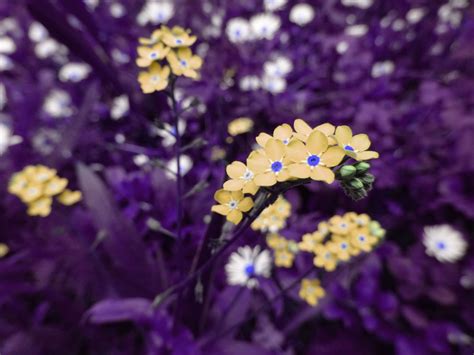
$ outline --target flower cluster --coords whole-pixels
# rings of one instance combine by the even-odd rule
[[[196,42],[196,36],[190,35],[190,31],[176,25],[171,29],[164,25],[159,29],[155,30],[152,34],[150,38],[140,38],[140,45],[137,50],[139,56],[136,60],[136,64],[141,68],[147,68],[147,71],[140,72],[138,77],[142,90],[146,94],[164,90],[168,86],[171,74],[175,76],[182,76],[194,79],[198,79],[198,71],[202,65],[202,60],[199,56],[194,55],[190,47]],[[159,64],[165,59],[165,64]]]
[[[329,123],[325,123],[313,128],[301,119],[296,119],[292,128],[288,123],[276,127],[272,135],[265,133],[259,134],[256,139],[259,147],[250,153],[245,164],[238,161],[232,162],[226,169],[230,179],[224,183],[223,189],[217,192],[215,197],[222,196],[223,191],[241,194],[234,194],[241,199],[226,199],[225,204],[216,198],[221,205],[214,206],[212,210],[226,216],[228,220],[234,223],[240,222],[241,212],[248,212],[239,209],[239,203],[244,198],[244,194],[255,195],[260,187],[269,188],[279,183],[288,181],[307,180],[323,181],[329,184],[333,183],[336,178],[334,170],[342,163],[345,157],[361,161],[377,158],[379,153],[372,151],[367,151],[371,144],[367,134],[352,135],[351,129],[347,126],[336,127]]]
[[[307,302],[310,306],[316,306],[321,298],[325,297],[325,290],[321,286],[320,280],[316,279],[302,279],[301,285],[299,293],[299,297]]]
[[[298,243],[287,239],[279,234],[275,233],[267,235],[266,240],[268,246],[273,249],[274,253],[274,261],[275,265],[279,267],[290,268],[293,266],[293,261],[299,250]]]
[[[31,165],[26,167],[21,171],[14,174],[9,182],[8,191],[12,194],[18,196],[28,207],[27,213],[31,216],[38,216],[47,217],[51,212],[54,195],[60,203],[67,206],[72,205],[81,200],[82,196],[81,191],[72,191],[67,189],[68,179],[57,176],[57,171],[42,165],[31,166]]]
[[[286,226],[286,222],[287,218],[291,215],[291,205],[284,197],[280,195],[276,201],[272,204],[263,210],[260,214],[251,225],[251,229],[262,232],[268,232],[275,233],[282,229]]]

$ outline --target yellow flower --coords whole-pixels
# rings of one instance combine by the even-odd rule
[[[329,184],[333,182],[335,178],[334,172],[329,168],[338,165],[342,160],[344,156],[344,151],[338,147],[328,147],[328,139],[321,131],[313,131],[308,138],[306,145],[300,141],[296,140],[289,143],[287,151],[289,159],[293,162],[288,168],[291,176],[302,179],[309,178],[319,181],[323,181]]]
[[[25,203],[29,203],[40,198],[43,194],[44,193],[43,186],[39,184],[29,184],[26,188],[17,194],[20,199]]]
[[[294,127],[295,131],[294,136],[298,139],[306,143],[307,140],[311,133],[316,130],[321,132],[325,134],[328,139],[329,145],[336,145],[337,143],[334,137],[335,128],[332,124],[328,123],[324,123],[314,128],[314,129],[309,126],[304,120],[300,119],[296,119],[294,122]]]
[[[240,191],[235,191],[231,192],[221,189],[216,192],[214,196],[215,200],[221,204],[212,206],[212,211],[225,216],[227,220],[235,224],[237,224],[242,220],[243,216],[242,212],[248,212],[253,206],[253,200],[249,197],[244,197],[244,194]]]
[[[253,195],[258,191],[258,187],[253,180],[254,178],[254,174],[243,162],[235,161],[226,167],[226,171],[228,175],[231,179],[225,182],[223,186],[224,190],[231,191],[237,191],[242,190],[243,193],[248,193]]]
[[[40,216],[44,217],[48,216],[51,212],[52,198],[50,197],[41,197],[41,198],[37,200],[30,203],[27,211],[28,215],[33,216]]]
[[[349,212],[345,214],[344,213],[344,218],[347,219],[352,222],[358,226],[362,227],[367,226],[370,222],[370,217],[366,214],[360,214],[360,215],[354,212]]]
[[[170,51],[167,56],[167,59],[171,67],[172,73],[178,76],[183,76],[191,78],[195,80],[198,76],[197,70],[201,68],[203,62],[201,58],[197,55],[193,55],[191,49],[187,48],[180,48],[176,51],[178,52]]]
[[[64,191],[68,183],[68,180],[64,178],[60,178],[56,176],[55,176],[44,185],[44,192],[43,190],[44,195],[49,196],[53,196],[59,194]]]
[[[303,279],[301,283],[301,287],[299,293],[299,297],[307,302],[310,306],[316,306],[319,300],[325,296],[325,290],[321,287],[319,279]]]
[[[286,223],[286,219],[290,216],[291,212],[291,204],[285,199],[280,195],[277,200],[271,205],[264,209],[257,219],[253,222],[251,226],[253,230],[259,230],[263,232],[269,231],[275,233],[279,230],[285,227]]]
[[[319,243],[314,249],[315,257],[313,260],[313,262],[316,267],[323,268],[327,271],[332,271],[336,268],[338,260],[335,254],[325,245]]]
[[[65,191],[60,194],[57,198],[58,201],[62,204],[68,206],[72,205],[78,202],[82,199],[82,195],[81,191],[72,191],[68,189],[65,190]]]
[[[254,180],[257,186],[270,186],[274,185],[278,182],[286,181],[290,176],[287,168],[289,161],[286,156],[286,152],[285,145],[279,140],[273,139],[269,139],[263,150],[257,151],[253,151],[250,155],[247,161],[249,168],[254,172],[255,176]]]
[[[257,143],[263,148],[264,148],[269,140],[273,138],[281,141],[284,145],[288,145],[289,144],[294,133],[290,125],[286,124],[282,124],[284,125],[277,126],[274,130],[273,135],[273,137],[266,133],[260,133],[256,138]]]
[[[166,57],[170,50],[170,48],[166,47],[161,43],[158,43],[151,47],[142,46],[137,48],[137,51],[140,57],[136,59],[136,64],[140,67],[148,67],[154,62],[162,59]]]
[[[293,253],[288,250],[283,249],[281,250],[275,250],[274,255],[274,262],[276,266],[281,267],[290,268],[292,267],[295,256]]]
[[[196,36],[190,36],[186,30],[179,26],[175,26],[171,29],[165,26],[162,26],[162,41],[168,46],[173,48],[184,47],[188,47],[196,42]]]
[[[350,239],[351,244],[356,248],[361,250],[367,252],[371,251],[373,247],[377,242],[377,238],[371,235],[368,228],[356,228],[351,232]]]
[[[21,194],[26,188],[28,185],[28,179],[24,173],[23,172],[19,172],[19,173],[14,174],[11,179],[8,186],[8,192],[12,194],[17,195]]]
[[[160,91],[165,89],[168,85],[168,80],[170,72],[170,68],[167,66],[161,67],[159,63],[154,63],[150,66],[149,71],[139,73],[138,80],[140,82],[142,91],[147,94],[156,91]]]
[[[154,30],[150,38],[139,38],[139,42],[144,45],[153,45],[157,43],[161,40],[163,33],[161,29]]]
[[[241,117],[233,120],[228,124],[228,131],[229,135],[234,136],[235,136],[246,133],[252,130],[254,123],[252,119],[250,118],[245,117]]]
[[[347,126],[339,126],[336,130],[335,134],[338,145],[344,149],[346,154],[351,157],[359,161],[374,159],[379,157],[378,153],[374,151],[367,151],[371,144],[369,137],[365,134],[358,134],[353,136],[351,128]]]
[[[25,167],[23,171],[25,175],[28,179],[30,183],[37,184],[42,184],[56,176],[57,172],[55,169],[51,169],[45,166],[41,165],[37,165],[35,166],[29,166]]]
[[[329,221],[329,228],[330,232],[336,234],[340,235],[344,235],[348,234],[350,230],[354,227],[354,224],[348,219],[337,215],[332,217],[331,217]]]
[[[310,233],[303,235],[302,240],[299,244],[299,249],[305,251],[310,252],[314,252],[315,248],[324,240],[324,235],[317,231],[316,232]]]
[[[276,233],[272,233],[267,235],[266,240],[267,245],[271,248],[275,250],[284,250],[288,248],[288,242],[285,238],[280,235]]]
[[[6,244],[0,243],[0,258],[3,258],[9,251],[9,249],[7,245]]]
[[[330,233],[329,228],[329,224],[326,222],[320,222],[318,225],[318,232],[325,236]]]
[[[346,261],[350,259],[351,255],[356,255],[360,252],[353,247],[347,238],[342,236],[337,235],[333,235],[331,240],[327,244],[328,249],[334,254],[336,255],[339,260]]]

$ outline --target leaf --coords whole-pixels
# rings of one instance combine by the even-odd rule
[[[96,324],[112,323],[129,321],[138,322],[148,319],[153,316],[153,309],[149,300],[142,298],[129,298],[127,299],[107,299],[94,304],[87,312],[87,316],[90,322]]]

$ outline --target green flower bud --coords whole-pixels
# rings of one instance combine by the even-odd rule
[[[375,181],[375,177],[371,174],[367,173],[368,174],[365,174],[361,177],[359,178],[361,179],[363,183],[367,184],[371,184]]]
[[[289,251],[290,251],[295,254],[299,251],[299,248],[297,243],[293,241],[289,241],[288,243],[288,247]]]
[[[356,172],[357,171],[355,167],[351,165],[345,165],[339,170],[340,174],[343,179],[348,179],[354,176]]]
[[[351,180],[350,183],[351,188],[358,190],[358,189],[362,189],[364,188],[364,184],[363,183],[360,179],[356,178],[355,178]]]

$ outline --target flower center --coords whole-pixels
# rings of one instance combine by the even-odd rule
[[[348,246],[347,243],[344,242],[340,244],[340,246],[342,250],[346,250]]]
[[[365,236],[361,235],[358,237],[359,241],[364,242],[365,240]]]
[[[182,67],[186,67],[187,65],[187,61],[185,60],[180,60],[180,63]]]
[[[243,178],[243,179],[248,181],[252,179],[254,176],[253,172],[249,170],[248,170],[244,173]]]
[[[352,146],[348,145],[347,144],[344,148],[345,150],[350,151],[354,151],[354,148]]]
[[[245,270],[245,274],[249,277],[250,277],[254,276],[255,272],[255,268],[253,264],[248,264],[247,266],[246,264]]]
[[[159,77],[156,75],[155,75],[151,77],[151,81],[156,83],[157,82],[159,81]]]
[[[179,45],[183,43],[182,39],[177,38],[175,41],[175,43]]]
[[[271,170],[276,173],[280,172],[282,170],[283,166],[283,165],[280,161],[276,161],[271,164]]]
[[[150,58],[153,59],[157,58],[157,53],[155,52],[153,52],[150,54]]]
[[[326,252],[325,257],[325,259],[330,259],[331,257],[331,253],[330,252]]]
[[[238,204],[237,201],[233,200],[231,200],[228,205],[229,205],[230,209],[236,209]]]
[[[285,138],[283,141],[284,144],[287,145],[288,145],[289,142],[289,138]]]
[[[309,166],[313,167],[317,166],[320,162],[320,158],[316,155],[312,155],[307,158],[307,162]]]
[[[444,242],[438,242],[436,246],[437,246],[438,249],[443,250],[447,247],[446,246]]]

